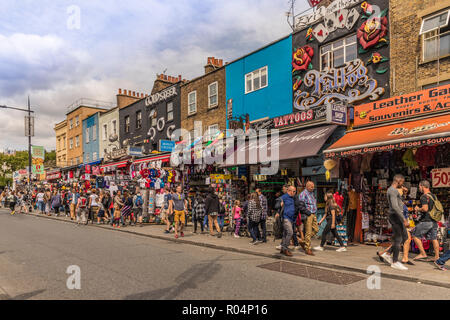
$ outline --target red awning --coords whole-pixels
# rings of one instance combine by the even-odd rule
[[[165,162],[170,161],[171,154],[165,154],[163,155],[157,155],[141,159],[138,159],[133,162],[133,164],[143,163],[148,162],[157,161],[161,161]]]
[[[112,163],[106,164],[101,166],[102,169],[112,167],[120,167],[118,168],[126,166],[128,164],[128,160],[125,160],[123,161]]]

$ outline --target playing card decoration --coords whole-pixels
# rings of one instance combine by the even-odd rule
[[[339,21],[336,13],[332,13],[324,16],[324,20],[325,26],[329,33],[335,32],[338,27],[339,23]]]
[[[314,7],[318,5],[323,0],[308,0],[309,5],[312,7]]]
[[[348,13],[346,21],[345,26],[348,30],[351,30],[356,23],[360,16],[359,12],[354,8]]]
[[[308,45],[306,45],[295,50],[293,54],[293,59],[292,63],[293,69],[293,75],[294,83],[293,87],[294,91],[298,89],[298,87],[302,84],[303,80],[303,76],[306,71],[313,69],[312,63],[312,59],[314,55],[314,51],[312,47]]]
[[[367,65],[374,64],[376,69],[376,73],[381,74],[383,74],[387,72],[388,70],[388,68],[380,68],[378,67],[381,63],[389,61],[389,59],[385,57],[383,57],[380,53],[376,52],[377,53],[373,53],[370,59],[367,63]]]
[[[328,37],[329,33],[328,29],[321,23],[314,28],[313,33],[314,37],[321,43]]]

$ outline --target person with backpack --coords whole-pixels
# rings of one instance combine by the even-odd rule
[[[84,223],[82,224],[87,224],[88,206],[88,199],[85,193],[81,193],[79,197],[78,198],[76,208],[77,220],[77,224]]]
[[[137,218],[139,226],[142,227],[143,225],[143,209],[144,201],[141,192],[138,190],[136,194],[133,198],[133,209],[135,220],[137,216]]]
[[[412,234],[413,239],[420,252],[413,260],[416,261],[428,261],[427,255],[423,247],[422,239],[424,237],[432,242],[434,250],[434,257],[433,261],[439,260],[439,241],[437,240],[438,222],[442,219],[443,209],[441,202],[437,199],[436,195],[432,194],[430,190],[431,186],[429,181],[424,180],[419,183],[419,189],[422,194],[420,198],[421,207],[417,206],[415,208],[415,213],[419,216],[418,223]]]

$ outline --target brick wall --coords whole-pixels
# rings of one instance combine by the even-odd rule
[[[405,0],[390,0],[390,17],[391,21],[390,26],[391,66],[391,91],[393,96],[400,95],[416,91],[421,90],[423,85],[434,83],[438,81],[450,80],[450,57],[443,57],[439,62],[439,69],[437,60],[426,62],[422,61],[422,38],[419,34],[422,20],[423,17],[437,12],[450,6],[450,0],[408,0],[408,5],[405,7]]]

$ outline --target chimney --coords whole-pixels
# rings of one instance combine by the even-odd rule
[[[208,57],[207,62],[207,63],[204,68],[205,70],[205,74],[207,74],[223,66],[223,60],[221,59],[217,59],[214,57]]]
[[[121,109],[139,100],[139,95],[138,93],[137,95],[135,91],[132,92],[131,90],[123,89],[123,94],[121,89],[120,88],[116,97],[117,101],[117,106]]]
[[[170,76],[162,74],[158,74],[154,83],[153,88],[151,93],[152,95],[160,91],[161,91],[170,86],[181,81],[182,77],[181,75],[178,75],[178,77]]]
[[[119,95],[122,94],[122,88],[121,90],[119,87],[118,92]]]

